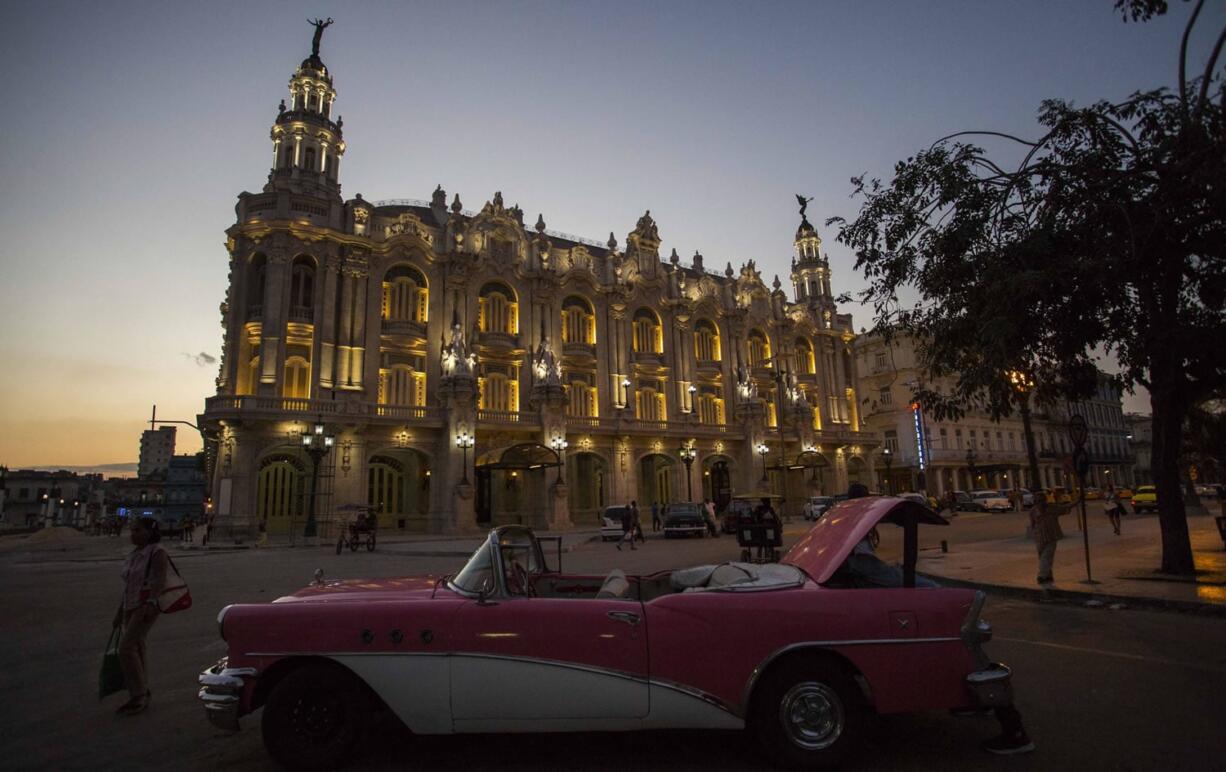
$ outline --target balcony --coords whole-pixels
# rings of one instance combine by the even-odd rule
[[[513,349],[519,347],[519,336],[502,332],[485,331],[477,333],[477,343],[480,345],[498,349]]]
[[[313,323],[313,308],[309,306],[291,306],[289,310],[288,321],[294,322]]]
[[[228,419],[303,420],[311,416],[361,418],[382,422],[409,423],[421,426],[443,426],[441,408],[414,406],[384,405],[367,402],[357,402],[278,397],[218,395],[207,399],[204,413],[207,419]]]
[[[632,361],[637,364],[657,367],[663,365],[663,354],[658,352],[642,351],[643,352],[636,351],[631,354]]]
[[[538,414],[533,412],[489,410],[479,409],[477,413],[478,422],[483,423],[506,424],[530,424],[538,420]]]
[[[565,342],[562,346],[562,352],[564,357],[579,358],[594,358],[596,353],[596,348],[594,344],[579,342]]]
[[[389,335],[411,335],[420,337],[424,339],[427,331],[424,323],[411,320],[389,319],[383,319],[381,326],[382,333]]]

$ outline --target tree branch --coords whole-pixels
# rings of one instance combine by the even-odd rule
[[[1186,26],[1181,40],[1179,70],[1179,80],[1180,98],[1185,120],[1188,116],[1188,112],[1186,72],[1187,47],[1191,31],[1204,4],[1204,0],[1199,0]]]
[[[929,149],[931,149],[951,139],[961,136],[995,136],[1009,139],[1028,146],[1037,147],[1037,144],[1006,133],[994,131],[988,131],[966,131],[954,133],[941,138],[933,142]]]
[[[1202,76],[1202,81],[1194,112],[1194,116],[1199,119],[1207,101],[1208,91],[1212,78],[1213,71],[1226,39],[1226,26],[1224,26],[1217,40],[1209,60]]]

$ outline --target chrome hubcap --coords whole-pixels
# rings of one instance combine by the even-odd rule
[[[785,733],[792,743],[807,750],[821,750],[834,744],[843,731],[845,720],[844,708],[838,694],[827,685],[817,682],[803,682],[795,685],[783,696],[780,706],[780,720]]]

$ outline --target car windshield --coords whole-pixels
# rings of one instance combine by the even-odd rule
[[[493,572],[489,546],[488,542],[483,542],[472,555],[465,566],[451,581],[453,585],[462,590],[471,593],[494,592]]]
[[[698,515],[698,509],[697,505],[689,503],[677,503],[669,506],[668,511],[668,515]]]
[[[1156,488],[1153,486],[1140,486],[1137,490],[1137,492],[1142,493],[1150,493],[1155,492]]]
[[[618,506],[620,507],[610,507],[606,508],[603,514],[603,517],[620,521],[628,508]]]

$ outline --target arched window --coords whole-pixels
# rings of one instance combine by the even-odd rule
[[[567,409],[567,415],[578,417],[595,417],[599,416],[598,401],[598,393],[596,387],[590,386],[586,379],[576,377],[572,379],[566,388],[568,400]]]
[[[310,364],[303,356],[289,356],[285,362],[283,377],[283,397],[308,399],[310,395]]]
[[[293,146],[286,141],[282,154],[282,168],[288,169],[292,167],[293,159],[294,155]]]
[[[304,158],[304,162],[303,167],[310,171],[318,171],[315,167],[315,150],[312,146],[305,149]]]
[[[259,318],[264,300],[267,259],[263,254],[257,254],[252,257],[248,267],[246,298],[249,318]]]
[[[807,338],[796,338],[795,345],[795,369],[798,374],[812,374],[816,372],[815,365],[815,359],[813,349]]]
[[[486,410],[510,412],[518,411],[518,383],[503,373],[490,373],[478,380],[479,394],[479,408]]]
[[[720,336],[714,323],[706,319],[701,319],[696,323],[694,332],[695,356],[698,361],[717,361],[721,360]]]
[[[635,312],[633,323],[633,350],[637,353],[663,353],[663,340],[662,327],[657,316],[650,309],[642,308]]]
[[[652,421],[667,421],[666,398],[662,388],[657,388],[660,384],[654,384],[636,389],[636,416],[639,420]]]
[[[576,296],[569,296],[562,303],[562,338],[564,343],[581,343],[591,345],[596,343],[595,315],[591,305],[586,299]]]
[[[710,425],[725,425],[724,401],[717,390],[712,387],[703,387],[697,395],[695,409],[700,423]]]
[[[425,324],[428,320],[428,289],[426,280],[423,274],[413,266],[399,265],[389,270],[382,283],[382,318],[391,321],[413,321]]]
[[[514,292],[504,284],[498,283],[484,285],[479,296],[479,329],[483,332],[495,332],[513,335],[518,334],[518,304]]]
[[[257,352],[246,362],[245,371],[240,372],[240,380],[239,387],[237,391],[238,395],[255,395],[258,387],[260,376],[260,358]]]
[[[755,329],[750,332],[748,339],[748,353],[749,363],[751,367],[766,367],[770,366],[771,351],[769,341],[765,334],[759,330]]]
[[[314,266],[310,258],[300,256],[294,260],[291,270],[291,289],[289,319],[296,321],[309,321],[313,320],[314,294]]]

